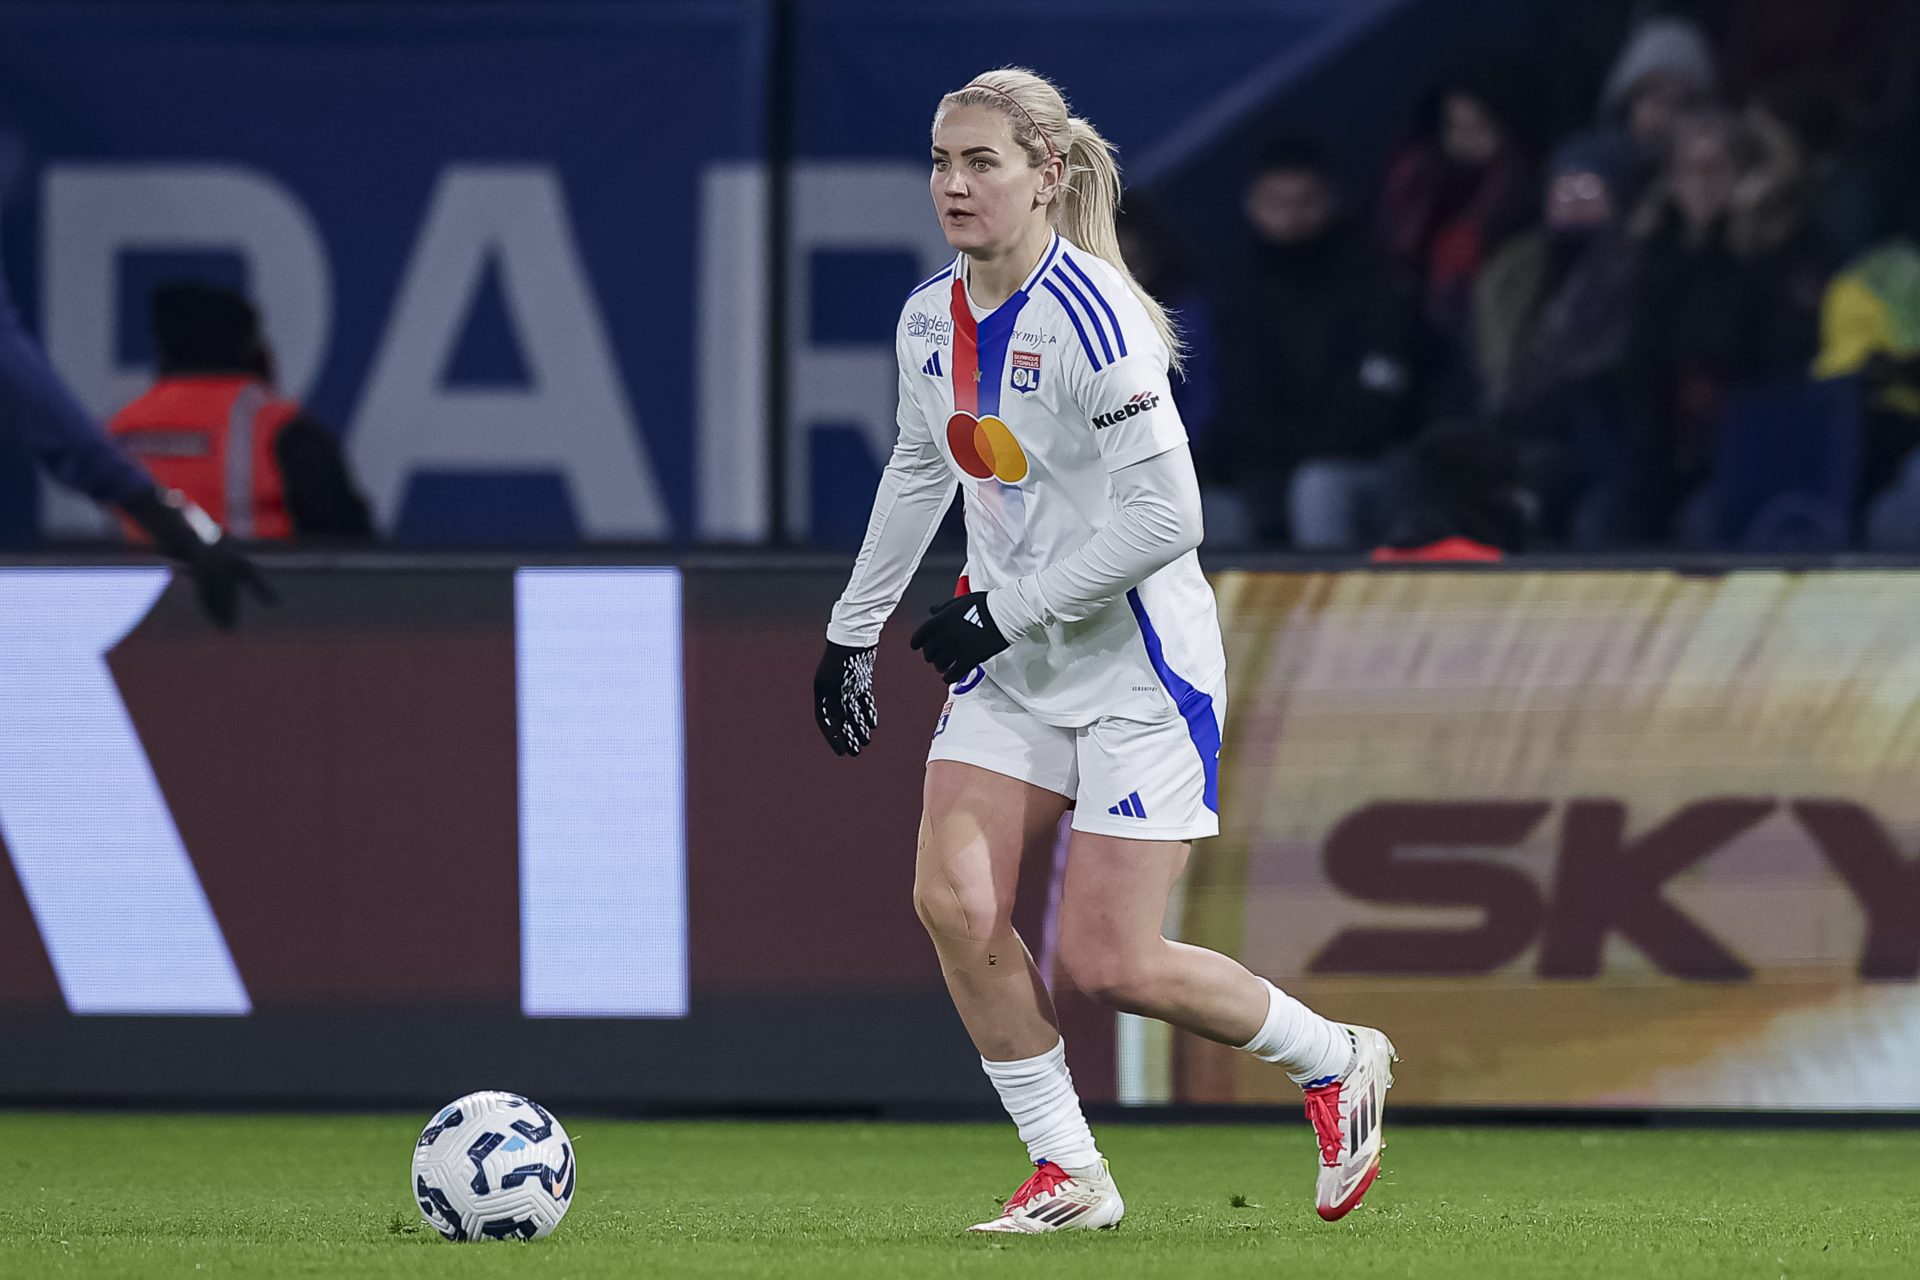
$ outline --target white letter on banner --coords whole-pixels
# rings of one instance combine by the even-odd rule
[[[805,541],[811,526],[810,459],[812,430],[823,422],[853,422],[863,427],[878,469],[888,457],[896,436],[897,367],[891,337],[867,346],[813,345],[807,329],[812,312],[813,254],[821,250],[904,251],[915,254],[927,275],[954,257],[935,220],[929,216],[925,165],[847,161],[796,165],[792,181],[787,329],[790,354],[789,417],[794,429],[788,435],[786,467],[787,534]]]
[[[251,1009],[249,998],[104,657],[144,617],[169,580],[165,568],[0,571],[0,829],[70,1011],[90,1015],[246,1015]]]
[[[698,532],[703,541],[759,542],[770,533],[767,403],[766,174],[761,163],[711,164],[702,176],[697,324],[698,346],[698,405],[697,458]]]
[[[661,539],[670,533],[667,515],[573,236],[558,175],[545,166],[452,166],[442,173],[347,442],[357,471],[382,523],[391,529],[416,470],[558,473],[565,479],[581,531],[590,538]],[[505,301],[528,372],[528,390],[446,388],[442,380],[490,259],[497,262]]]
[[[524,569],[515,574],[521,906],[522,1010],[529,1017],[683,1017],[688,1010],[680,579],[677,569]]]
[[[244,260],[249,295],[260,309],[283,393],[298,400],[308,394],[321,368],[333,317],[329,266],[317,227],[295,195],[270,174],[237,166],[197,164],[104,164],[63,162],[48,167],[43,190],[42,318],[47,357],[90,412],[104,418],[146,390],[153,369],[120,364],[118,356],[118,274],[121,255],[130,251],[225,252]],[[45,483],[42,529],[74,535],[98,535],[111,527],[93,503]]]

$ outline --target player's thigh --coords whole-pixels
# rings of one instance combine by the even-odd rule
[[[915,905],[924,923],[941,934],[978,940],[1002,937],[1009,930],[1021,863],[1028,849],[1050,847],[1068,803],[1066,796],[972,764],[936,759],[927,766],[926,796],[916,860]]]
[[[943,712],[928,761],[916,864],[915,901],[922,919],[938,933],[981,939],[1002,936],[1009,927],[1021,860],[1029,849],[1050,848],[1074,787],[1074,734],[1037,722],[988,685],[955,698]]]
[[[1062,950],[1081,955],[1143,949],[1160,937],[1171,889],[1186,865],[1194,840],[1217,834],[1217,748],[1183,719],[1147,723],[1102,719],[1079,734],[1077,745],[1080,791],[1061,902]]]
[[[1072,834],[1059,908],[1061,950],[1069,969],[1086,970],[1091,964],[1123,959],[1150,949],[1162,937],[1166,912],[1174,884],[1186,865],[1192,846],[1186,841],[1119,837],[1076,830]]]

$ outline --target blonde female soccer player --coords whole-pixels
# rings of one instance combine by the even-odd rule
[[[1060,959],[1078,987],[1114,1008],[1164,1020],[1277,1065],[1302,1086],[1321,1153],[1316,1206],[1329,1221],[1352,1210],[1377,1174],[1392,1047],[1380,1031],[1328,1021],[1227,956],[1162,937],[1170,889],[1197,839],[1216,835],[1225,663],[1213,596],[1194,554],[1202,535],[1196,474],[1167,380],[1181,346],[1167,315],[1122,264],[1114,226],[1121,185],[1114,150],[1047,80],[1021,68],[990,71],[940,100],[932,125],[930,196],[956,259],[908,295],[897,331],[899,431],[848,586],[834,608],[814,689],[819,726],[836,752],[856,756],[872,737],[874,648],[957,487],[964,496],[968,563],[956,597],[936,607],[911,640],[952,689],[928,753],[914,903],[937,951],[953,1001],[1036,1168],[999,1215],[973,1231],[1034,1232],[1116,1226],[1124,1203],[1081,1112],[1051,1000],[1011,920],[1018,864],[1029,851],[1050,849],[1063,812],[1075,815],[1060,908]]]

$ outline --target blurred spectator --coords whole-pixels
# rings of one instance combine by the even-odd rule
[[[1375,562],[1496,561],[1525,548],[1535,503],[1523,486],[1519,450],[1507,436],[1471,423],[1439,423],[1421,436],[1412,449],[1412,489],[1405,509],[1395,521],[1387,542],[1372,553]]]
[[[1184,375],[1173,382],[1173,393],[1195,454],[1202,455],[1210,445],[1218,411],[1219,385],[1217,324],[1212,303],[1203,289],[1193,259],[1175,229],[1157,207],[1142,196],[1129,191],[1116,223],[1123,260],[1146,290],[1172,312],[1187,348]]]
[[[1394,496],[1394,449],[1412,435],[1417,412],[1416,311],[1410,291],[1400,285],[1384,256],[1347,215],[1328,161],[1316,146],[1286,139],[1271,146],[1247,191],[1245,212],[1257,240],[1254,263],[1227,300],[1224,346],[1228,392],[1219,437],[1206,462],[1212,476],[1230,482],[1245,501],[1256,535],[1265,542],[1289,539],[1303,550],[1352,549],[1377,541]]]
[[[1549,161],[1541,227],[1519,237],[1493,259],[1476,283],[1473,302],[1475,341],[1485,405],[1497,413],[1528,406],[1561,387],[1616,365],[1624,347],[1627,291],[1631,262],[1617,190],[1626,153],[1606,135],[1586,134],[1560,146]]]
[[[1659,15],[1635,26],[1608,74],[1601,96],[1601,127],[1626,139],[1631,157],[1618,174],[1619,194],[1627,206],[1634,205],[1665,163],[1675,123],[1681,116],[1708,106],[1716,96],[1718,80],[1715,58],[1706,37],[1696,25],[1681,17]]]
[[[1617,545],[1630,525],[1627,503],[1633,467],[1618,376],[1626,347],[1634,259],[1619,200],[1619,174],[1627,159],[1621,142],[1604,134],[1588,134],[1560,146],[1548,164],[1543,227],[1516,239],[1489,264],[1474,288],[1474,327],[1485,409],[1524,444],[1529,482],[1542,497],[1546,530],[1585,550]]]
[[[1634,223],[1639,255],[1628,328],[1627,401],[1640,473],[1632,487],[1638,536],[1663,535],[1685,496],[1704,480],[1725,398],[1732,387],[1802,370],[1813,353],[1821,274],[1815,255],[1803,245],[1799,157],[1784,130],[1763,120],[1743,124],[1723,112],[1685,115],[1673,125],[1668,164]]]
[[[1488,257],[1536,217],[1538,196],[1534,187],[1532,129],[1540,110],[1528,85],[1510,70],[1490,67],[1473,69],[1443,82],[1421,115],[1416,136],[1391,162],[1381,201],[1379,227],[1391,254],[1421,282],[1427,316],[1445,336],[1463,339],[1469,318],[1472,283]]]
[[[1808,243],[1830,271],[1852,260],[1895,229],[1889,192],[1899,184],[1890,178],[1904,166],[1904,156],[1891,162],[1877,153],[1871,125],[1828,83],[1809,75],[1792,77],[1764,92],[1756,106],[1788,133],[1803,157]]]
[[[188,282],[159,286],[152,299],[152,319],[159,369],[155,386],[114,415],[108,429],[125,450],[146,464],[162,484],[180,490],[240,538],[285,539],[295,535],[358,539],[372,536],[367,505],[353,486],[335,437],[294,402],[275,397],[271,354],[261,334],[257,312],[240,293]]]
[[[1860,491],[1871,496],[1866,521],[1866,542],[1875,550],[1920,551],[1920,420],[1920,198],[1906,197],[1904,228],[1848,265],[1829,286],[1821,312],[1821,345],[1813,370],[1819,378],[1859,377],[1866,400]]]

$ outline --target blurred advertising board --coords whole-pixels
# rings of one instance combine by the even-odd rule
[[[411,1103],[498,1084],[556,1100],[655,1106],[991,1106],[909,901],[922,760],[942,696],[894,627],[882,643],[879,738],[857,761],[838,760],[817,741],[807,691],[839,569],[816,564],[640,568],[360,559],[275,569],[283,600],[230,635],[210,630],[183,584],[156,567],[0,566],[0,1040],[0,1098]],[[1384,1026],[1402,1049],[1397,1103],[1469,1106],[1920,1109],[1920,787],[1920,575],[1892,572],[1358,572],[1216,574],[1231,667],[1222,777],[1223,834],[1197,850],[1169,922],[1178,936],[1229,951],[1333,1017]],[[1054,989],[1084,1096],[1133,1103],[1292,1102],[1280,1076],[1226,1050],[1100,1009],[1058,977]],[[1054,858],[1024,868],[1018,925],[1049,969]],[[900,618],[946,593],[951,565],[915,584]]]
[[[1330,1016],[1387,1027],[1404,1051],[1396,1101],[1461,1105],[1920,1108],[1920,787],[1920,576],[1904,572],[1748,572],[1703,578],[1662,572],[1442,573],[1219,576],[1232,682],[1223,756],[1223,836],[1195,858],[1180,916],[1183,937],[1231,950]],[[1172,1046],[1171,1096],[1196,1100],[1280,1100],[1286,1091],[1230,1053],[1185,1039]]]
[[[691,1105],[718,1102],[851,1105],[904,1098],[968,1096],[982,1086],[909,903],[921,751],[940,688],[903,660],[882,673],[888,728],[913,747],[841,771],[812,726],[807,691],[833,583],[825,573],[686,573],[674,568],[485,565],[455,568],[269,570],[283,600],[222,635],[200,617],[188,585],[156,567],[0,567],[0,1042],[33,1050],[0,1055],[0,1097],[416,1101],[500,1079],[548,1096]],[[851,1062],[843,1051],[879,1019],[903,1029],[930,1063]]]

